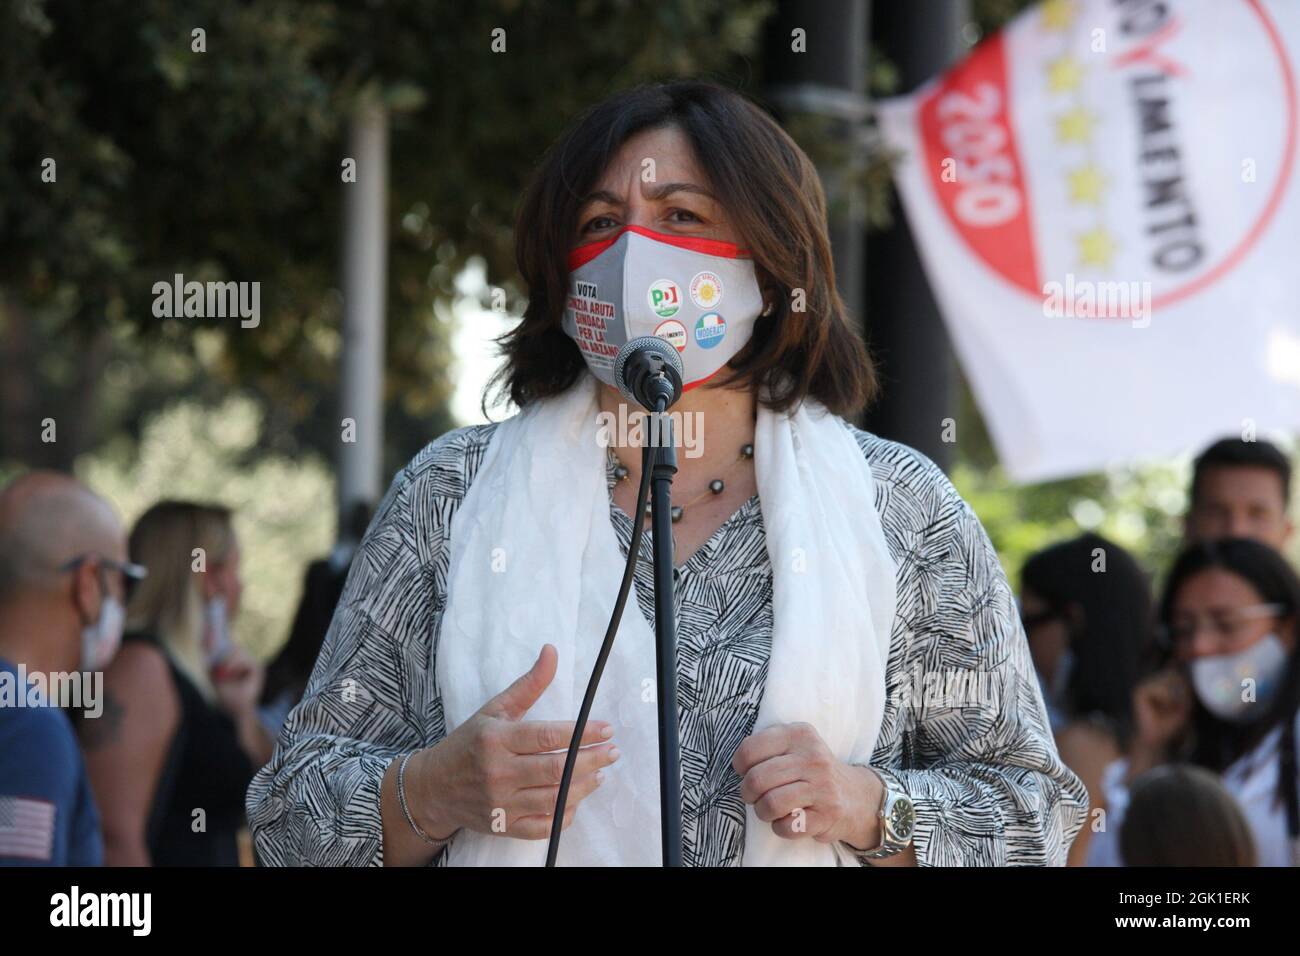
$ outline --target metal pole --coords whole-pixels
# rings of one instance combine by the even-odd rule
[[[954,444],[944,441],[944,419],[958,420],[955,366],[950,343],[924,273],[904,214],[894,195],[892,228],[868,237],[866,254],[868,341],[880,369],[883,393],[866,417],[866,427],[880,436],[908,444],[927,455],[945,470],[951,465]],[[900,79],[899,93],[908,93],[955,62],[965,51],[961,30],[970,19],[968,0],[930,0],[926,3],[878,3],[873,6],[871,30],[877,47],[896,66]]]
[[[385,107],[372,101],[359,107],[351,124],[349,153],[356,163],[356,182],[344,182],[343,290],[344,302],[342,355],[339,410],[342,436],[338,475],[338,505],[341,533],[344,528],[344,518],[357,500],[377,504],[382,490],[383,408],[383,375],[384,369],[388,167],[388,119]]]
[[[656,664],[660,785],[662,866],[679,868],[683,863],[680,751],[677,700],[676,618],[674,548],[671,512],[671,488],[677,465],[672,420],[662,408],[654,413],[652,425],[653,456],[651,497],[656,649]]]
[[[827,199],[829,227],[838,289],[851,315],[861,323],[863,312],[864,201],[853,174],[861,157],[859,133],[868,116],[867,87],[869,3],[865,0],[826,0],[816,3],[802,3],[783,0],[765,26],[765,55],[766,95],[786,123],[801,115],[818,118],[827,137],[826,150],[813,149]]]

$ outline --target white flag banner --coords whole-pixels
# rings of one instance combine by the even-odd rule
[[[1215,437],[1300,431],[1300,186],[1297,182],[1297,66],[1300,62],[1300,3],[1295,0],[1050,0],[1028,10],[973,50],[961,63],[912,95],[880,102],[876,110],[887,144],[901,154],[896,174],[905,210],[939,306],[1005,467],[1020,482],[1049,479],[1196,449]]]

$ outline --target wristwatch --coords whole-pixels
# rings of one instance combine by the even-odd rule
[[[877,814],[881,822],[881,844],[871,850],[852,849],[859,857],[869,860],[887,859],[903,851],[911,844],[915,825],[915,810],[912,802],[906,794],[889,788],[889,784],[881,778],[885,788],[880,809]]]

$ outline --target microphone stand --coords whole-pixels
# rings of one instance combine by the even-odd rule
[[[666,412],[667,399],[660,397],[651,418],[650,439],[652,460],[651,511],[655,609],[656,658],[661,819],[663,867],[682,867],[682,826],[680,782],[680,751],[678,734],[674,550],[672,534],[671,486],[677,467],[672,421]]]

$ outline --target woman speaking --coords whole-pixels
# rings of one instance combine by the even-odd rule
[[[1088,795],[1058,758],[1011,592],[985,531],[942,473],[919,453],[848,425],[877,388],[870,361],[835,289],[823,194],[811,162],[775,122],[736,91],[688,81],[632,89],[592,108],[549,151],[525,194],[516,226],[517,261],[529,293],[523,321],[505,337],[499,384],[521,411],[506,421],[454,430],[423,449],[394,480],[359,550],[305,696],[286,721],[271,762],[257,774],[246,802],[259,858],[265,864],[542,865],[567,747],[632,540],[641,464],[640,430],[615,385],[612,356],[627,338],[654,334],[679,349],[685,392],[672,410],[685,438],[672,491],[684,860],[689,866],[1061,864],[1083,819]],[[637,605],[625,613],[582,740],[563,821],[560,865],[659,865],[660,849],[651,539],[646,529],[634,578]]]

